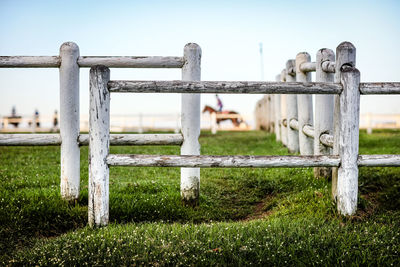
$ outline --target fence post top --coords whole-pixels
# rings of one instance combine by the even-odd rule
[[[343,74],[350,73],[354,73],[354,75],[360,76],[360,71],[355,67],[347,65],[343,65],[341,68],[342,75]]]
[[[334,61],[335,59],[335,55],[333,51],[333,50],[326,48],[322,48],[317,51],[317,58],[320,57],[322,58],[320,59],[330,60]],[[317,60],[318,62],[318,59]]]
[[[110,69],[107,67],[103,65],[95,65],[90,68],[90,73],[97,72],[110,72]]]
[[[191,50],[200,50],[201,53],[201,47],[196,43],[188,43],[184,46],[184,50],[190,49]]]
[[[303,60],[305,62],[311,61],[311,55],[310,57],[309,53],[305,52],[301,52],[296,55],[296,60]]]
[[[77,44],[73,42],[64,42],[60,47],[60,54],[65,53],[77,53],[79,56],[79,48]]]
[[[356,49],[354,45],[351,42],[345,41],[343,42],[338,45],[336,50],[338,54],[338,51],[345,50],[354,50]]]
[[[325,48],[321,48],[323,49],[319,49],[316,55],[316,57],[317,67],[321,67],[323,62],[327,61],[331,61],[334,62],[335,60],[335,54],[331,49]]]

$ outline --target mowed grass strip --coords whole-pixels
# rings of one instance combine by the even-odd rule
[[[311,168],[293,169],[201,169],[201,198],[199,208],[182,207],[179,190],[179,168],[140,168],[112,167],[110,173],[110,215],[111,225],[103,229],[90,229],[86,227],[87,217],[87,147],[81,148],[81,195],[77,203],[67,203],[61,200],[59,194],[60,152],[58,147],[0,147],[0,259],[3,264],[74,265],[88,264],[93,265],[117,264],[182,265],[298,264],[305,265],[348,264],[352,262],[358,264],[398,264],[399,242],[399,202],[400,168],[360,168],[359,211],[351,218],[343,218],[338,215],[330,197],[330,182],[325,179],[314,180]],[[216,135],[201,133],[202,154],[217,155],[287,155],[286,149],[274,141],[274,136],[263,132],[221,132]],[[371,135],[360,133],[360,154],[400,154],[400,131],[378,131]],[[111,147],[111,153],[164,154],[179,154],[179,147]]]

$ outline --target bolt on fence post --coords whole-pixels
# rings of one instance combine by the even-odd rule
[[[306,94],[298,94],[297,97],[298,116],[299,134],[299,149],[301,155],[313,155],[313,146],[314,140],[313,140],[304,134],[303,129],[304,126],[308,125],[313,126],[313,114],[312,95]],[[300,65],[303,63],[312,61],[309,54],[305,52],[297,53],[296,60],[296,82],[311,82],[311,73],[309,72],[305,73],[300,70]]]
[[[60,183],[61,197],[67,200],[77,200],[80,192],[80,151],[78,142],[78,138],[80,130],[79,105],[79,66],[77,62],[79,55],[79,48],[74,42],[66,42],[61,45],[60,50],[61,65],[59,69],[60,89],[60,134],[62,142],[61,145],[61,179]]]
[[[109,218],[109,167],[105,160],[109,154],[110,118],[110,94],[107,85],[110,78],[110,71],[106,66],[98,65],[90,68],[90,99],[89,122],[89,160],[88,205],[88,222],[90,226],[103,226],[108,224]]]
[[[198,139],[200,135],[200,94],[182,94],[181,99],[181,127],[184,140],[181,147],[181,155],[200,155],[200,145]],[[181,182],[180,186],[181,196],[184,204],[192,206],[198,206],[200,185],[200,168],[181,168]],[[200,81],[201,77],[201,50],[200,46],[194,43],[190,43],[184,46],[184,60],[185,62],[182,68],[182,81]]]
[[[275,117],[274,115],[275,121],[275,126],[274,128],[276,137],[276,141],[281,141],[281,123],[280,119],[281,115],[280,116],[281,112],[280,106],[282,105],[280,103],[281,99],[281,95],[277,94],[274,94],[274,101]],[[275,79],[278,83],[279,82],[281,81],[280,76],[280,74],[275,77]]]
[[[287,127],[283,124],[287,123],[287,103],[286,99],[287,95],[286,94],[282,94],[280,97],[280,101],[281,107],[280,106],[281,116],[281,140],[283,144],[283,145],[287,147],[288,135],[287,137],[288,132]],[[281,82],[286,82],[286,69],[283,69],[281,72]]]
[[[290,153],[297,153],[299,150],[299,138],[298,131],[291,128],[290,125],[290,121],[293,119],[298,120],[297,99],[297,95],[293,94],[286,95],[287,107],[287,128],[288,142],[287,146]],[[296,72],[295,60],[292,59],[287,61],[286,66],[286,82],[295,82],[296,80],[295,76]]]
[[[315,95],[315,116],[314,129],[315,133],[314,144],[314,155],[328,155],[332,154],[332,149],[323,145],[320,141],[320,136],[323,134],[329,134],[333,135],[333,111],[334,107],[333,105],[334,101],[333,99],[333,95]],[[334,83],[334,74],[323,71],[322,66],[323,62],[328,62],[326,61],[335,62],[335,55],[333,51],[329,49],[323,48],[318,51],[316,57],[316,82],[327,82]],[[328,167],[314,167],[314,177],[317,178],[325,177],[327,178],[331,178],[332,169]]]
[[[335,73],[334,78],[334,83],[341,83],[342,66],[350,66],[355,67],[356,61],[356,50],[353,44],[349,42],[342,42],[336,49]],[[340,96],[335,94],[334,99],[334,124],[333,129],[334,133],[334,137],[333,154],[338,156],[339,152],[340,123],[341,118],[340,109]],[[337,194],[338,168],[334,167],[332,170],[332,197],[336,202]]]
[[[360,72],[354,67],[344,65],[342,68],[341,82],[343,86],[343,90],[340,96],[340,112],[341,116],[340,125],[339,152],[341,163],[338,169],[337,196],[337,208],[341,215],[353,215],[356,211],[357,207],[358,189],[358,162],[357,164],[359,148],[359,122],[360,100],[360,93],[359,89],[360,79]]]

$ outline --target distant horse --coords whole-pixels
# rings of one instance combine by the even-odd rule
[[[220,114],[235,114],[239,115],[239,113],[234,111],[224,111],[222,112],[218,111],[210,106],[206,105],[203,110],[202,112],[204,113],[206,112]],[[217,118],[216,121],[218,125],[221,121],[230,120],[231,120],[234,126],[239,127],[242,121],[241,119],[237,118]]]

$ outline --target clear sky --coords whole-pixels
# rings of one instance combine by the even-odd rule
[[[308,51],[314,61],[317,50],[325,47],[333,49],[342,41],[351,41],[357,48],[357,67],[361,72],[361,81],[400,81],[399,53],[400,33],[400,0],[363,1],[250,1],[98,1],[39,1],[0,0],[0,55],[58,55],[60,45],[67,40],[78,43],[81,56],[97,55],[154,56],[181,56],[186,42],[197,42],[202,48],[202,80],[261,80],[260,66],[259,43],[264,43],[264,79],[272,81],[285,65],[286,61],[295,57],[298,52]],[[58,69],[0,69],[0,116],[9,115],[12,105],[16,105],[18,113],[31,114],[37,107],[42,114],[52,114],[55,109],[59,109]],[[180,95],[134,94],[116,94],[112,96],[111,114],[164,113],[175,113],[180,111]],[[180,69],[111,69],[111,79],[148,80],[175,80],[181,78]],[[361,112],[386,113],[400,113],[400,96],[362,96]],[[221,95],[225,108],[252,114],[256,102],[262,95]],[[81,69],[81,93],[80,104],[81,114],[88,114],[88,69]],[[202,95],[202,104],[217,105],[214,95]]]

